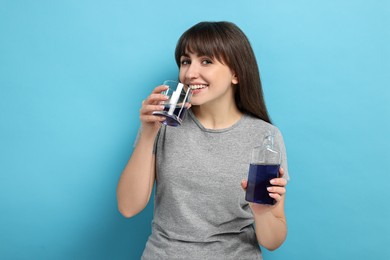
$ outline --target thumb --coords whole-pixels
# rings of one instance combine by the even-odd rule
[[[285,173],[283,168],[281,166],[279,169],[279,178],[283,178],[284,174]]]
[[[241,186],[245,191],[247,187],[247,180],[242,180],[241,182]]]

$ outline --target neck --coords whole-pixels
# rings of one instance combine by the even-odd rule
[[[230,103],[216,104],[205,104],[197,106],[193,106],[191,109],[196,117],[203,126],[208,129],[222,129],[227,128],[231,126],[237,122],[242,116],[242,112],[238,110],[238,109],[234,101]]]

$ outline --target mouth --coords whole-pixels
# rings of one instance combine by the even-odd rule
[[[192,91],[196,93],[200,91],[200,90],[208,87],[210,85],[206,84],[189,84],[188,86]]]

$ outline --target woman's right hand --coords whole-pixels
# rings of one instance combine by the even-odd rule
[[[161,85],[156,87],[153,91],[146,99],[142,101],[142,106],[140,110],[140,118],[142,125],[142,132],[147,132],[154,135],[156,134],[161,126],[161,122],[165,120],[165,117],[151,114],[155,111],[160,111],[164,109],[162,103],[169,98],[165,95],[160,93],[169,88],[165,85]]]

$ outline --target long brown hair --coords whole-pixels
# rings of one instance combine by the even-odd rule
[[[271,124],[271,121],[265,103],[262,88],[259,71],[255,56],[252,48],[248,39],[241,29],[231,22],[201,22],[188,29],[179,39],[175,51],[175,61],[180,68],[180,59],[188,50],[202,56],[204,55],[216,59],[230,68],[238,78],[239,83],[236,85],[235,98],[236,105],[241,112],[246,113],[261,119]]]

